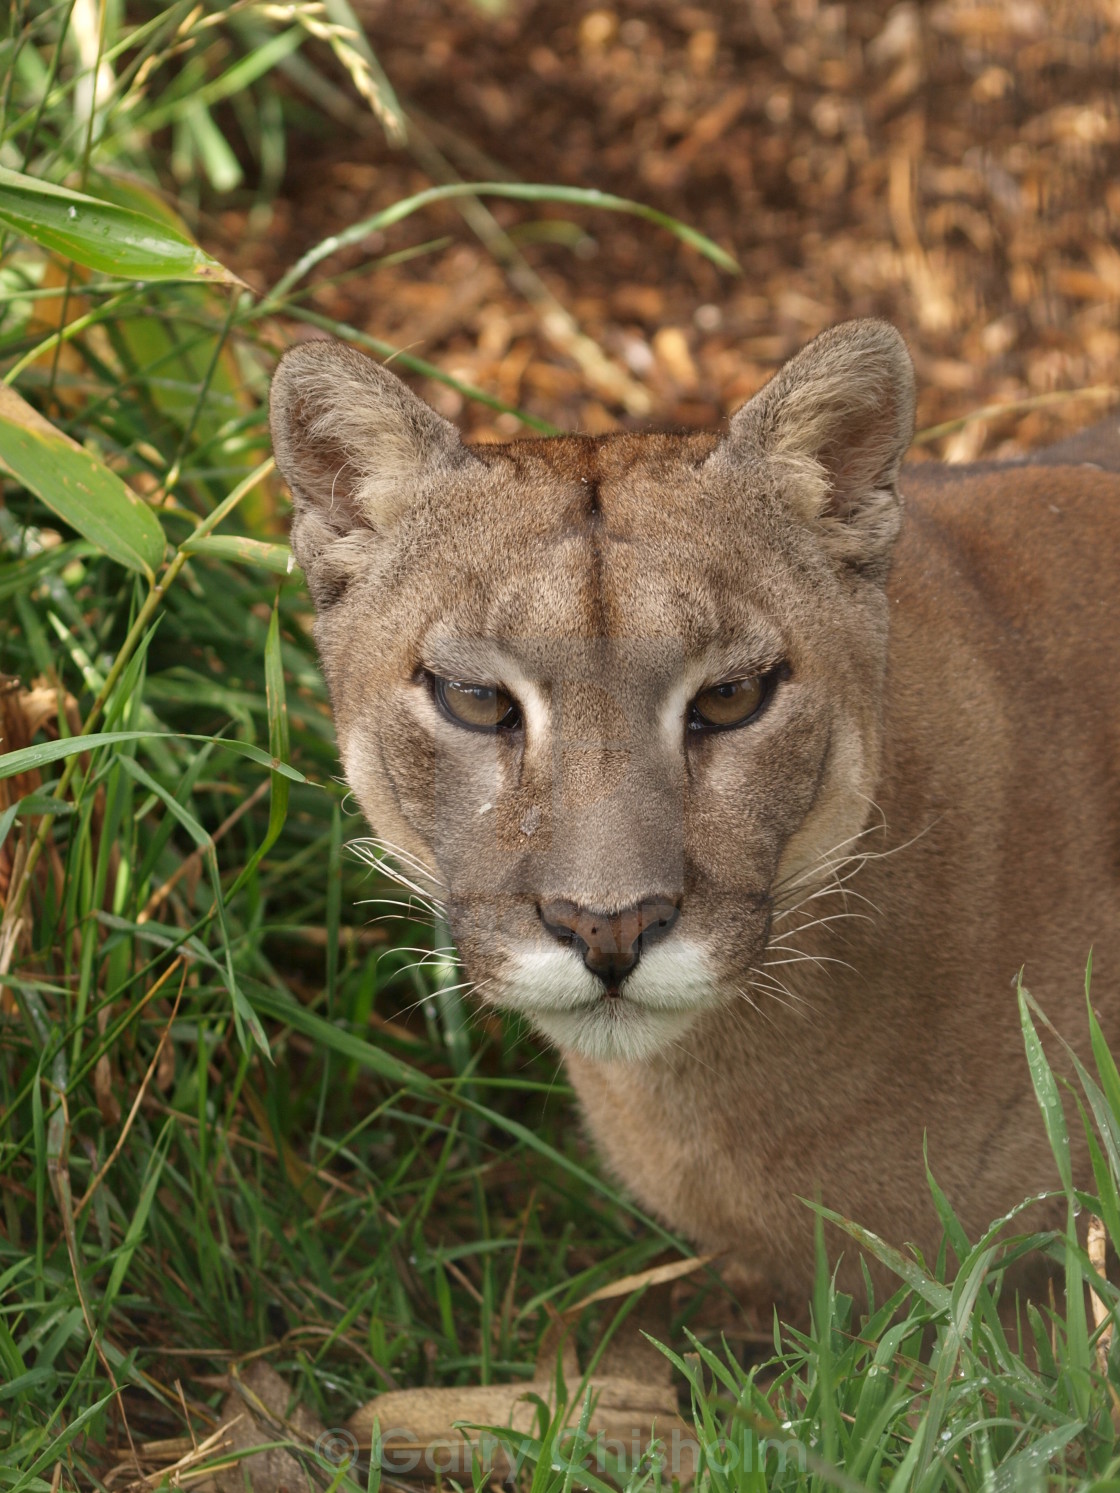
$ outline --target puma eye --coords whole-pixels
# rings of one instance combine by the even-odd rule
[[[511,729],[520,725],[520,711],[509,694],[495,686],[467,683],[438,678],[433,678],[433,688],[436,701],[446,716],[456,724],[475,731],[492,732]]]
[[[690,712],[689,725],[691,729],[728,729],[745,724],[757,713],[767,696],[770,676],[758,676],[718,684],[701,691],[693,700]]]

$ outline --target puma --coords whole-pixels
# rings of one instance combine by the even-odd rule
[[[273,446],[294,500],[292,547],[307,576],[345,774],[370,822],[417,886],[443,906],[477,1000],[523,1016],[560,1050],[602,1157],[640,1203],[704,1249],[725,1251],[742,1297],[802,1316],[814,1262],[812,1198],[930,1259],[942,1232],[926,1187],[924,1156],[969,1233],[1057,1179],[1023,1054],[1015,987],[1017,970],[1059,1030],[1085,1051],[1085,959],[1094,948],[1094,997],[1110,1039],[1120,1034],[1120,424],[1028,463],[953,468],[918,464],[899,470],[913,432],[914,376],[904,341],[890,325],[869,319],[834,327],[805,347],[718,433],[570,436],[473,447],[384,368],[332,341],[305,342],[282,358],[272,385]],[[839,1284],[859,1289],[858,1251],[847,1249]]]

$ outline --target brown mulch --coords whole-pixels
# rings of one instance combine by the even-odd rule
[[[441,178],[509,179],[591,186],[640,199],[700,229],[736,255],[744,273],[731,277],[655,226],[603,212],[487,201],[505,236],[488,248],[453,205],[438,205],[322,265],[318,277],[354,270],[381,255],[447,235],[443,248],[319,287],[310,305],[566,428],[598,432],[624,424],[714,425],[758,387],[778,363],[821,328],[851,315],[891,318],[911,341],[922,391],[918,424],[928,426],[991,404],[1120,383],[1120,165],[1119,20],[1115,0],[944,0],[938,4],[748,0],[690,5],[657,0],[512,0],[500,10],[467,0],[367,0],[359,7],[377,55],[418,124],[407,147],[390,147],[378,127],[352,110],[329,139],[303,143],[268,231],[246,241],[243,221],[230,217],[245,274],[262,287],[319,238]],[[930,447],[956,461],[1035,445],[1099,417],[1104,401],[1087,397],[971,423]],[[421,392],[479,437],[506,438],[518,423],[422,379]],[[549,319],[558,301],[605,356],[579,359],[570,332]],[[502,263],[512,238],[525,262]]]

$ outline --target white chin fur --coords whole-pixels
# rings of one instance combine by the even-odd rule
[[[599,1061],[642,1062],[677,1042],[699,1012],[717,1001],[717,993],[699,946],[684,940],[656,946],[643,956],[633,974],[625,982],[621,998],[606,998],[599,980],[587,970],[575,950],[523,950],[512,956],[512,967],[492,996],[497,1004],[520,1013],[561,1050]]]

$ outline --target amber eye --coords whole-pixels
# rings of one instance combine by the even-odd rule
[[[692,703],[689,725],[695,729],[726,729],[745,724],[759,709],[766,695],[767,676],[755,676],[749,678],[731,681],[712,686],[700,692]]]
[[[433,684],[436,701],[442,710],[454,723],[476,731],[495,732],[501,729],[510,729],[520,724],[520,714],[514,701],[505,691],[495,686],[467,683],[435,678]]]

